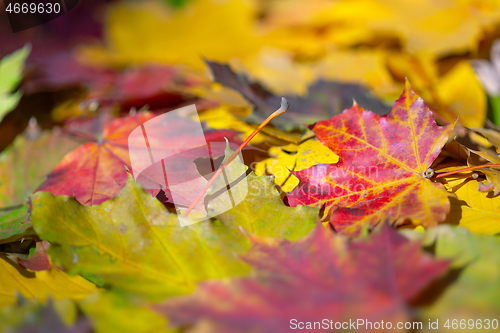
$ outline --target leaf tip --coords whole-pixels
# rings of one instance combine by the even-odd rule
[[[278,115],[280,115],[284,113],[289,109],[290,103],[285,97],[282,97],[281,102],[281,104],[279,110]]]
[[[412,91],[411,85],[407,77],[405,77],[405,91]]]

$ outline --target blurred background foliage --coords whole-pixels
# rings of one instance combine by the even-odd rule
[[[314,0],[308,1],[286,0],[148,0],[144,1],[86,1],[61,18],[38,28],[8,36],[0,42],[0,53],[7,54],[29,42],[38,45],[27,62],[37,80],[27,83],[28,93],[67,88],[69,84],[78,85],[90,80],[88,69],[99,72],[144,66],[153,63],[174,67],[190,75],[191,82],[183,85],[182,93],[236,105],[233,96],[221,92],[218,85],[210,85],[209,72],[202,59],[229,63],[235,71],[243,72],[253,80],[258,80],[276,94],[307,94],[308,87],[318,80],[332,80],[366,85],[377,97],[389,102],[394,100],[402,89],[405,78],[409,79],[414,90],[426,100],[442,123],[452,122],[458,117],[462,124],[469,127],[482,127],[487,117],[488,103],[485,92],[468,59],[490,59],[490,47],[500,35],[500,8],[495,1],[477,0],[381,0]],[[75,63],[86,68],[86,74]],[[240,101],[241,107],[248,107],[244,101]],[[3,31],[9,30],[4,21]]]
[[[29,183],[15,199],[21,201],[38,186],[60,157],[73,148],[59,138],[58,132],[40,134],[40,129],[53,129],[75,119],[91,117],[99,111],[106,116],[144,109],[167,110],[196,102],[202,120],[215,129],[234,129],[248,135],[254,128],[255,104],[235,91],[252,87],[254,93],[262,93],[272,101],[272,94],[312,98],[319,106],[331,103],[325,96],[337,85],[322,84],[326,81],[364,86],[367,92],[390,107],[403,89],[406,78],[430,107],[440,124],[455,122],[469,128],[500,125],[500,50],[493,45],[500,36],[500,7],[497,1],[485,0],[140,0],[105,1],[85,0],[65,15],[42,26],[12,34],[4,12],[0,13],[0,57],[15,53],[11,60],[18,59],[19,71],[27,56],[23,79],[16,72],[8,84],[0,85],[0,99],[9,97],[9,106],[0,111],[0,150],[13,154],[25,146],[41,154],[55,146],[65,146],[64,153],[47,166],[41,167],[36,153],[29,162]],[[19,297],[15,305],[0,308],[0,329],[8,331],[20,326],[22,330],[44,329],[49,332],[66,331],[65,323],[73,323],[76,331],[88,331],[90,320],[95,330],[102,332],[119,331],[147,332],[164,330],[165,319],[154,313],[139,300],[105,291],[85,299],[88,281],[76,276],[72,283],[83,291],[73,298],[79,304],[63,299],[50,302],[44,307]],[[318,141],[310,140],[304,145],[298,144],[311,136],[295,127],[290,133],[277,126],[267,128],[251,142],[263,150],[259,170],[264,173],[268,163],[286,168],[299,167],[298,158],[316,161],[316,157],[307,154]],[[443,229],[437,236],[452,240],[438,248],[438,256],[450,259],[447,248],[459,248],[461,243],[475,249],[482,258],[478,265],[487,269],[466,275],[461,285],[457,285],[446,298],[435,306],[440,311],[468,291],[469,285],[496,284],[498,275],[486,257],[491,245],[481,237],[462,235],[465,240],[457,242],[450,235],[455,232]],[[204,60],[227,63],[234,72],[244,74],[246,82],[233,90],[219,83],[230,76],[215,77]],[[296,102],[293,112],[306,114],[311,122],[322,114],[313,114],[308,105]],[[22,168],[8,158],[1,158],[7,168],[21,172]],[[13,196],[0,196],[3,206],[14,205]],[[50,274],[65,278],[63,272],[53,265]],[[445,318],[450,313],[436,311],[428,317]],[[95,135],[95,129],[83,122],[78,126]],[[132,315],[136,319],[131,327],[125,324]],[[276,178],[282,182],[290,178],[288,173]],[[4,244],[0,252],[13,252]],[[50,277],[49,273],[37,272],[37,276]],[[25,215],[27,204],[18,207]],[[35,146],[31,137],[41,138]],[[477,305],[487,298],[478,297]],[[87,314],[84,320],[80,315],[81,310]]]

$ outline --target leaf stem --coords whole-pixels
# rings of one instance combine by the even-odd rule
[[[248,143],[259,133],[261,129],[265,126],[272,120],[278,116],[284,113],[288,110],[290,103],[282,96],[281,104],[280,108],[273,113],[257,127],[233,153],[211,178],[187,209],[182,215],[187,216],[201,199],[205,194],[206,192],[215,181],[222,172],[235,158]]]
[[[482,168],[493,167],[500,167],[500,164],[487,164],[483,165],[474,166],[466,168],[465,168],[452,171],[438,174],[434,177],[436,178],[440,178],[455,174],[467,171],[470,171]]]

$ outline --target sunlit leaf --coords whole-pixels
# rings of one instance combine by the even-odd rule
[[[206,221],[182,227],[176,215],[170,214],[160,202],[147,193],[131,179],[116,197],[99,205],[87,207],[66,196],[55,197],[45,191],[34,194],[32,220],[38,235],[52,244],[49,253],[56,263],[61,265],[71,272],[102,281],[105,285],[143,295],[151,299],[160,300],[166,296],[192,292],[196,281],[248,273],[248,267],[233,254],[246,252],[250,244],[246,236],[239,230],[239,225],[254,230],[257,235],[264,236],[275,235],[295,239],[307,232],[315,215],[315,209],[305,207],[300,209],[286,207],[281,203],[279,210],[283,215],[275,213],[276,207],[267,203],[271,199],[275,202],[280,199],[267,178],[255,177],[249,179],[250,194],[240,206],[252,210],[247,213],[275,216],[269,227],[250,221],[233,220],[232,216],[242,211],[239,207],[222,216],[220,221]],[[268,196],[259,197],[252,188],[269,191]],[[297,231],[292,227],[298,224]],[[298,217],[293,219],[294,211]]]
[[[288,193],[292,191],[299,183],[299,179],[289,171],[300,171],[311,167],[318,164],[330,164],[338,162],[339,158],[332,150],[325,146],[315,138],[309,138],[298,145],[292,144],[282,147],[273,147],[268,150],[271,157],[256,164],[256,174],[263,175],[268,173],[274,176],[275,183],[281,186],[284,191]],[[304,137],[308,136],[305,133]]]
[[[228,229],[232,229],[232,233],[237,233],[241,227],[253,234],[269,237],[284,237],[291,240],[296,240],[306,235],[315,226],[319,212],[317,208],[302,206],[293,208],[285,205],[282,201],[280,195],[276,189],[271,177],[267,176],[257,176],[251,171],[246,178],[242,179],[241,174],[235,173],[239,170],[248,168],[241,168],[242,165],[240,160],[237,158],[227,166],[224,172],[226,174],[215,181],[224,184],[224,176],[233,182],[246,181],[248,190],[244,200],[229,210],[222,213],[218,217]],[[240,195],[238,186],[233,184],[227,194],[232,197],[237,197]],[[208,209],[214,208],[211,205],[217,205],[216,201],[212,203],[209,200]],[[229,148],[226,152],[226,159],[232,152]],[[224,198],[222,204],[226,205],[228,200]]]
[[[220,61],[227,61],[232,57],[239,56],[243,57],[257,53],[261,45],[256,32],[252,29],[256,12],[251,3],[235,0],[226,1],[222,5],[214,1],[208,0],[192,0],[181,8],[173,10],[159,2],[151,1],[144,3],[121,3],[109,9],[106,21],[107,38],[105,47],[88,47],[82,50],[81,58],[88,62],[122,64],[157,62],[167,64],[184,64],[200,70],[204,67],[202,57]],[[217,35],[216,39],[210,38]]]
[[[430,181],[426,173],[446,142],[453,125],[438,127],[433,118],[432,112],[428,109],[422,99],[414,94],[408,82],[406,89],[395,103],[391,115],[381,117],[356,105],[332,119],[316,123],[313,129],[318,139],[341,157],[338,164],[318,165],[294,173],[301,181],[288,197],[291,206],[302,205],[326,206],[326,210],[331,212],[330,223],[338,230],[347,234],[358,234],[362,226],[373,227],[379,223],[388,220],[397,225],[409,220],[416,225],[432,226],[444,220],[449,210],[448,192],[441,185]]]
[[[480,183],[476,180],[459,178],[457,179],[448,179],[446,185],[449,190],[456,195],[457,199],[452,200],[450,214],[447,220],[451,223],[457,223],[475,233],[494,235],[500,232],[500,197],[480,192]]]
[[[91,283],[79,276],[69,276],[57,267],[53,266],[48,270],[37,272],[30,272],[11,260],[0,254],[0,276],[2,283],[0,286],[0,307],[3,306],[16,303],[16,299],[18,294],[27,299],[33,299],[41,301],[46,301],[49,297],[55,299],[71,299],[75,300],[82,299],[96,291],[96,287]]]

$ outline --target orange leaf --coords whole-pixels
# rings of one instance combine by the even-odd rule
[[[337,230],[347,234],[357,234],[364,225],[372,227],[385,219],[398,225],[409,219],[416,225],[431,226],[444,220],[450,208],[448,193],[441,184],[430,181],[426,172],[443,147],[454,125],[440,127],[435,123],[432,113],[421,98],[414,93],[407,81],[405,90],[394,106],[390,115],[379,116],[372,112],[364,110],[356,104],[339,115],[328,120],[318,122],[313,129],[320,141],[341,157],[339,164],[319,165],[294,173],[300,180],[300,185],[287,197],[291,206],[304,205],[326,205],[326,209],[331,212],[330,222]]]
[[[99,204],[116,196],[125,185],[128,177],[124,166],[130,168],[130,164],[127,143],[128,136],[132,130],[154,116],[150,113],[139,113],[133,116],[113,120],[104,128],[101,139],[96,139],[91,142],[84,144],[67,154],[45,181],[36,191],[49,191],[54,195],[62,195],[75,196],[80,203],[86,205],[92,205]]]

